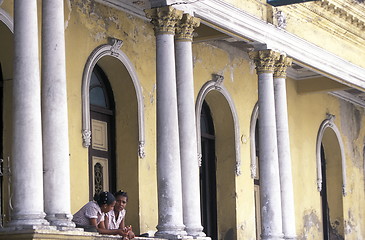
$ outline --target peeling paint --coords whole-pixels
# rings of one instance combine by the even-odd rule
[[[153,104],[155,99],[154,95],[155,95],[156,88],[156,84],[154,84],[152,89],[149,93],[149,95],[150,103]]]
[[[69,23],[71,16],[72,11],[71,2],[70,0],[67,0],[65,5],[67,6],[68,14],[67,13],[67,18],[66,18],[64,26],[65,30],[68,28]]]
[[[353,232],[356,232],[357,224],[352,213],[351,209],[349,209],[348,212],[348,218],[349,219],[345,220],[345,230],[344,228],[345,232],[345,235],[347,235]]]
[[[351,159],[355,167],[361,169],[363,166],[362,155],[361,153],[362,149],[359,149],[357,145],[356,146],[356,141],[359,140],[359,136],[361,128],[362,115],[364,115],[364,111],[361,109],[359,109],[352,104],[345,101],[340,101],[340,105],[341,125],[343,135],[347,137],[347,143],[349,147],[348,152],[352,154]],[[365,144],[365,139],[363,141]]]
[[[318,233],[321,232],[320,229],[321,223],[319,218],[316,213],[316,211],[312,209],[313,210],[309,210],[305,211],[303,218],[303,222],[304,224],[302,233],[298,234],[298,240],[315,239],[317,239]]]

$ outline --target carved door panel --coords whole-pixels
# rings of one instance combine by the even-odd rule
[[[112,179],[109,173],[112,171],[110,162],[112,162],[111,141],[110,135],[110,131],[111,125],[109,116],[104,114],[91,111],[91,129],[92,133],[91,138],[91,145],[89,151],[90,183],[90,192],[93,197],[95,193],[99,193],[103,191],[113,191],[110,188]]]

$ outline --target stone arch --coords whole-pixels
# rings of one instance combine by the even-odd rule
[[[231,113],[232,113],[234,128],[235,159],[236,159],[235,173],[238,177],[241,173],[241,168],[240,150],[239,121],[236,109],[233,101],[229,93],[226,88],[222,84],[223,80],[223,76],[217,75],[213,75],[214,79],[209,81],[205,84],[204,84],[199,93],[197,98],[196,105],[196,111],[197,137],[198,151],[199,161],[201,161],[201,150],[200,119],[200,114],[202,107],[203,102],[209,92],[213,91],[217,91],[222,94],[227,101],[229,105]]]
[[[109,38],[109,44],[101,45],[92,52],[88,59],[84,69],[82,83],[82,132],[83,146],[87,148],[90,144],[91,134],[90,128],[89,89],[90,80],[93,69],[98,61],[105,56],[109,56],[117,59],[124,65],[128,72],[131,78],[136,92],[138,108],[138,127],[139,131],[138,142],[139,140],[138,154],[140,158],[145,158],[145,153],[144,149],[145,141],[144,118],[144,108],[142,90],[140,83],[135,70],[131,62],[127,56],[120,50],[123,42],[121,40]]]
[[[334,120],[335,116],[327,113],[327,117],[321,124],[318,132],[316,144],[316,149],[317,171],[317,187],[318,191],[322,191],[322,179],[321,158],[321,146],[325,131],[328,128],[332,129],[334,133],[337,138],[341,154],[342,177],[342,192],[343,196],[346,196],[346,161],[345,156],[344,145],[341,137],[340,132],[336,125],[334,124]]]
[[[14,32],[14,27],[13,18],[4,10],[0,8],[0,21],[4,23],[9,29],[13,34]],[[3,2],[0,2],[0,6],[1,4]]]

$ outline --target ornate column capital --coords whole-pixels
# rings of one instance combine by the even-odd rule
[[[193,39],[193,33],[194,29],[200,26],[200,19],[192,16],[188,14],[184,14],[182,18],[178,23],[176,29],[176,34],[175,36],[176,40],[181,41],[192,41]]]
[[[286,72],[287,68],[291,66],[292,62],[292,58],[282,55],[280,55],[280,57],[276,62],[274,66],[274,78],[286,78]]]
[[[178,21],[182,18],[183,12],[183,11],[178,10],[170,6],[164,6],[166,7],[147,9],[145,10],[146,16],[147,18],[151,19],[151,22],[154,26],[155,35],[162,34],[169,34],[174,35],[175,33],[175,27]]]
[[[274,68],[275,62],[279,59],[280,55],[280,53],[269,49],[267,50],[262,50],[249,52],[249,56],[254,62],[256,66],[256,68],[257,74],[264,73],[272,73],[274,72]]]

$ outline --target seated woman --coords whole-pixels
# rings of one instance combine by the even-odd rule
[[[125,239],[132,239],[136,236],[135,235],[132,230],[132,226],[126,227],[125,224],[125,218],[126,212],[125,208],[128,201],[128,197],[127,193],[122,191],[119,191],[114,194],[116,201],[116,205],[115,203],[114,209],[108,212],[105,217],[105,222],[106,228],[111,230],[114,229],[119,229],[123,230],[126,234]]]
[[[84,231],[98,232],[102,234],[117,235],[121,235],[124,237],[126,236],[126,232],[121,229],[116,229],[112,230],[105,227],[104,222],[104,218],[105,214],[113,209],[116,202],[114,197],[111,193],[107,192],[102,192],[94,196],[94,201],[89,202],[81,208],[78,212],[73,215],[73,220],[77,227],[86,229]]]

